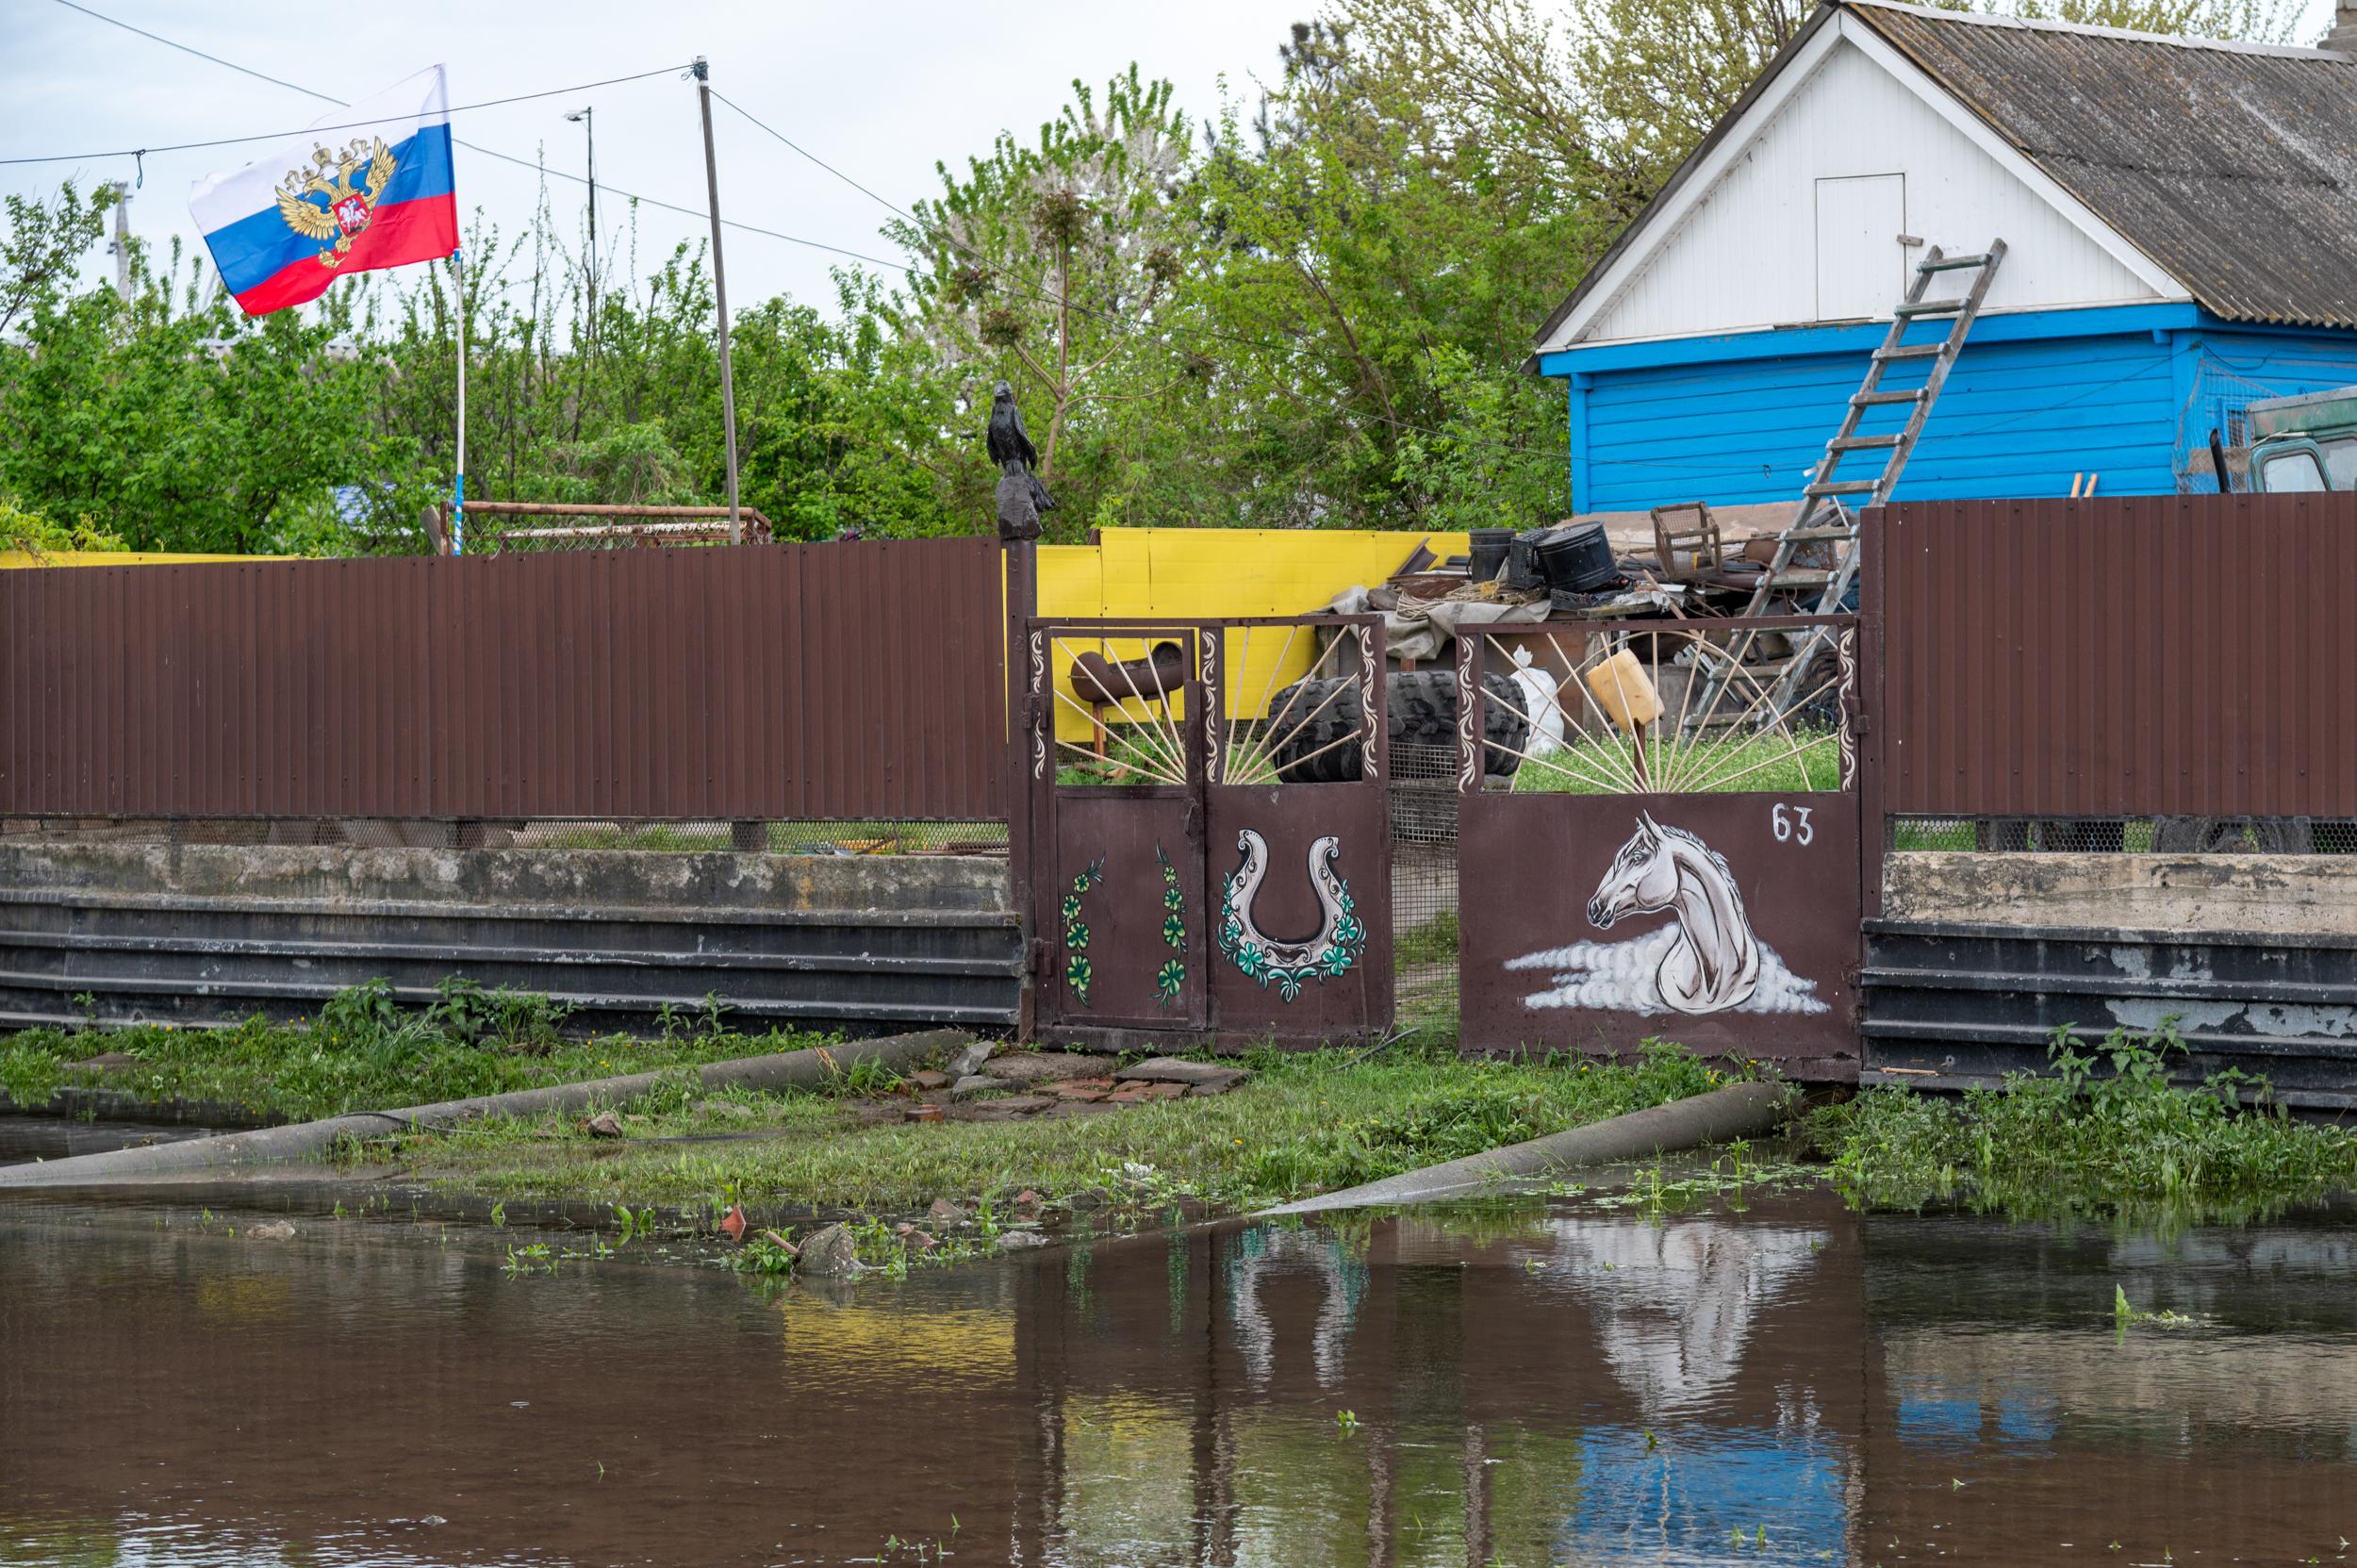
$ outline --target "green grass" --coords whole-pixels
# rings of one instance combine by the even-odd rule
[[[1399,934],[1394,943],[1394,966],[1454,963],[1459,952],[1459,911],[1446,908],[1428,920]]]
[[[500,1128],[392,1141],[371,1151],[480,1193],[623,1204],[692,1205],[716,1198],[881,1214],[914,1213],[939,1196],[970,1204],[1030,1190],[1052,1201],[1090,1193],[1146,1194],[1158,1203],[1184,1197],[1240,1211],[1371,1180],[1708,1090],[1727,1076],[1677,1047],[1652,1046],[1635,1066],[1460,1062],[1451,1051],[1401,1045],[1380,1053],[1255,1051],[1246,1058],[1255,1078],[1222,1097],[1153,1103],[1078,1119],[855,1126],[842,1107],[801,1096],[773,1100],[764,1115],[778,1138],[708,1145],[591,1142],[553,1126]],[[657,1135],[683,1124],[650,1118],[643,1132]]]
[[[1916,822],[1902,820],[1893,823],[1892,848],[1899,850],[2000,850],[2009,848],[2028,848],[2027,843],[2006,844],[2001,834],[1994,834],[1985,846],[1978,824],[1971,820]],[[2155,836],[2154,825],[2149,820],[2131,820],[2121,824],[2120,852],[2144,853],[2153,850]],[[2034,824],[2031,835],[2041,835],[2049,830]],[[2057,825],[2067,828],[2068,819],[2056,819]]]
[[[668,1019],[654,1038],[565,1039],[563,1009],[540,995],[485,989],[453,978],[432,1005],[413,1011],[397,1003],[382,980],[338,994],[317,1015],[280,1025],[256,1017],[229,1030],[190,1030],[157,1024],[110,1032],[26,1031],[0,1040],[0,1089],[20,1103],[41,1103],[62,1087],[115,1089],[151,1099],[201,1099],[302,1121],[359,1110],[385,1109],[692,1065],[827,1043],[832,1037],[785,1032],[749,1035],[729,1032],[717,1009]],[[77,1071],[68,1065],[105,1052],[125,1052],[139,1058],[139,1066],[123,1072]]]
[[[1644,745],[1649,779],[1691,793],[1832,791],[1840,788],[1838,741],[1831,733],[1804,733],[1791,738],[1781,734],[1722,735],[1684,744],[1673,738],[1649,737]],[[1634,742],[1584,735],[1549,758],[1524,761],[1513,777],[1516,793],[1610,794],[1623,792],[1634,767]]]
[[[1871,1206],[1908,1208],[1942,1202],[2024,1218],[2110,1217],[2151,1223],[2247,1223],[2357,1185],[2357,1134],[2318,1124],[2294,1121],[2267,1105],[2264,1081],[2231,1070],[2192,1087],[2170,1082],[2172,1061],[2185,1049],[2170,1024],[2148,1036],[2118,1031],[2090,1051],[2059,1033],[2050,1048],[2053,1076],[2009,1075],[2004,1087],[1952,1098],[1885,1086],[1811,1114],[1805,1134],[1831,1161],[1836,1179],[1857,1199]]]

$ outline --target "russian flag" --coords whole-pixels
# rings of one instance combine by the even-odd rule
[[[190,207],[225,286],[247,314],[256,316],[315,300],[341,274],[443,257],[459,245],[444,71],[438,64],[348,109],[331,111],[304,135],[280,143],[242,169],[200,179],[191,188]]]

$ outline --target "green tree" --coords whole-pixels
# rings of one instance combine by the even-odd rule
[[[1190,133],[1167,82],[1143,80],[1134,65],[1097,92],[1076,80],[1071,102],[1028,143],[1003,132],[987,157],[970,159],[963,175],[939,165],[943,192],[885,231],[921,260],[898,318],[902,329],[929,347],[951,387],[974,462],[993,382],[1004,378],[1015,388],[1040,452],[1040,472],[1061,497],[1057,521],[1067,532],[1096,521],[1178,520],[1136,515],[1140,494],[1153,488],[1143,437],[1158,421],[1188,423],[1184,404],[1200,394],[1209,363],[1171,338],[1172,316],[1192,256],[1195,223],[1183,201]],[[1164,440],[1154,454],[1184,465],[1184,453]]]

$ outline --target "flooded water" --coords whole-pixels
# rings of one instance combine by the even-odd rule
[[[762,1285],[645,1252],[520,1277],[502,1267],[518,1231],[300,1215],[292,1240],[255,1239],[254,1216],[143,1207],[0,1203],[0,1564],[811,1563],[1147,1564],[2225,1563],[2344,1560],[2357,1527],[2357,1230],[2337,1220],[2151,1239],[1943,1217],[1858,1216],[1813,1190],[1667,1216],[1586,1199],[1528,1201],[1297,1228],[1230,1226],[837,1288]],[[2191,1321],[2115,1330],[2114,1294]]]

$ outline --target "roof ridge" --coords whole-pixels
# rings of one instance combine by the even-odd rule
[[[1961,10],[1902,0],[1827,0],[1831,6],[1865,13],[1874,10],[1892,10],[1934,22],[2061,33],[2134,42],[2247,55],[2309,59],[2324,63],[2357,63],[2357,54],[2316,47],[2148,33],[2116,27]]]

